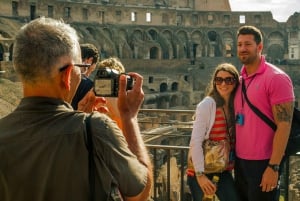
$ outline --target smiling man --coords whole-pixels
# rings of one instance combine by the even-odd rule
[[[241,83],[238,89],[235,97],[236,129],[236,152],[237,158],[235,166],[235,176],[239,193],[241,194],[241,200],[246,201],[275,201],[279,200],[279,182],[280,169],[290,131],[291,121],[293,114],[294,96],[292,82],[288,75],[275,66],[267,62],[262,54],[263,46],[263,39],[260,30],[252,26],[242,26],[237,33],[237,53],[240,60],[243,64],[241,71]],[[246,100],[246,94],[250,102],[255,106],[263,113],[273,120],[277,126],[276,132],[258,116],[252,110]]]

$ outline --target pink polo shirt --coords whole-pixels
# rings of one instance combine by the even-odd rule
[[[244,79],[248,98],[252,104],[256,106],[260,110],[271,119],[274,120],[272,113],[272,105],[293,101],[294,99],[294,95],[292,83],[288,75],[278,68],[271,64],[266,62],[264,56],[262,56],[259,68],[255,74],[247,76],[244,65],[241,70],[241,75]],[[239,158],[251,160],[260,160],[269,159],[271,155],[274,135],[274,131],[255,114],[248,105],[242,94],[241,85],[240,83],[234,100],[235,114],[242,113],[244,116],[244,124],[242,125],[236,124],[236,153]]]

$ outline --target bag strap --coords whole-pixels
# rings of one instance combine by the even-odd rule
[[[91,129],[91,125],[90,121],[91,121],[92,114],[90,114],[86,116],[85,120],[87,139],[88,159],[89,179],[90,197],[90,201],[95,201],[95,177],[96,167],[94,158],[94,154],[93,149],[94,151],[94,146],[92,134]],[[111,184],[111,190],[108,195],[110,197],[107,199],[114,201],[123,201],[123,198],[120,192],[116,183],[112,183]],[[106,169],[107,169],[110,176],[114,182],[115,182],[114,178],[111,174],[109,170],[106,166],[101,157],[99,159]],[[101,185],[102,185],[100,181],[99,185],[100,185],[100,189],[104,189]]]
[[[94,147],[93,142],[90,123],[91,115],[88,115],[85,120],[86,130],[87,136],[87,140],[88,158],[89,179],[90,197],[90,201],[94,201],[95,199],[95,164],[93,152]]]
[[[247,96],[246,89],[243,77],[242,80],[242,91],[244,95],[245,99],[247,103],[254,113],[258,116],[268,125],[275,131],[276,131],[277,127],[275,123],[263,113],[255,106],[250,102]]]

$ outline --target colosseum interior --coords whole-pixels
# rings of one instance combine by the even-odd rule
[[[38,17],[43,16],[61,19],[70,24],[78,31],[81,43],[93,43],[100,51],[101,59],[114,56],[120,58],[127,71],[136,71],[144,76],[144,90],[146,95],[140,116],[141,128],[147,136],[147,143],[152,144],[188,146],[193,111],[196,105],[204,96],[206,86],[213,68],[220,63],[227,62],[234,64],[239,70],[241,65],[236,56],[236,31],[238,27],[244,24],[254,25],[261,29],[264,37],[264,48],[263,53],[268,61],[276,65],[289,74],[294,84],[297,105],[300,98],[300,14],[296,12],[285,22],[277,22],[269,11],[260,12],[232,12],[228,0],[121,0],[1,0],[0,27],[0,72],[1,79],[7,79],[17,82],[18,80],[14,73],[11,60],[15,34],[23,24]],[[288,194],[289,200],[300,200],[300,157],[291,157],[290,166],[289,189]],[[155,200],[163,200],[163,188],[166,174],[165,165],[165,156],[166,152],[159,150],[157,162],[161,170],[157,179],[158,187],[161,197]],[[178,171],[178,161],[174,160],[174,155],[178,160],[178,151],[171,156],[172,178],[180,177],[182,172]],[[171,200],[179,200],[178,194],[180,186],[177,181],[172,181]],[[158,133],[165,136],[157,138],[153,133]],[[155,112],[149,112],[151,108]]]

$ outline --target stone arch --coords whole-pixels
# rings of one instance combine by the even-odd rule
[[[105,36],[111,40],[113,39],[113,35],[110,29],[107,28],[103,28],[103,32]]]
[[[149,51],[150,51],[150,59],[158,59],[159,57],[159,52],[160,52],[158,47],[154,46],[152,47],[151,47]]]
[[[222,37],[223,47],[224,47],[223,50],[223,56],[228,57],[233,57],[234,55],[234,38],[232,33],[228,31],[224,31],[226,32],[223,32],[221,39]]]
[[[109,36],[104,34],[103,29],[102,29],[99,27],[86,27],[82,32],[84,36],[83,40],[86,42],[92,43],[97,46],[98,49],[99,47],[100,54],[100,58],[108,58],[109,56],[113,56],[117,55],[117,51],[112,40],[111,40]]]
[[[164,36],[168,41],[172,41],[172,32],[169,30],[166,30],[162,31],[162,33]]]
[[[178,86],[179,86],[178,82],[173,82],[171,85],[171,91],[174,91],[172,92],[177,91],[178,91]]]
[[[188,96],[182,96],[182,105],[190,105],[190,100]]]
[[[165,96],[160,96],[158,99],[158,103],[157,105],[158,109],[168,109],[169,107],[169,97]]]
[[[215,31],[209,31],[207,34],[209,41],[216,42],[217,40],[217,32]]]
[[[11,37],[11,35],[3,30],[0,30],[0,40],[3,39],[11,39],[14,37]]]
[[[94,36],[96,32],[96,30],[94,28],[90,27],[86,27],[87,32],[92,36]]]
[[[267,60],[272,63],[276,64],[280,64],[280,63],[284,58],[284,50],[282,46],[278,44],[274,44],[270,46],[269,47],[267,50]]]
[[[176,95],[172,95],[174,96],[171,96],[169,105],[170,107],[174,107],[179,106],[179,97]]]
[[[197,30],[193,32],[192,32],[191,36],[192,46],[192,56],[190,57],[196,58],[200,58],[202,55],[202,47],[203,49],[202,42],[202,37],[203,37],[202,33],[198,30]]]
[[[283,34],[278,31],[273,31],[275,32],[271,32],[268,36],[268,46],[271,46],[273,44],[278,44],[282,46],[284,46],[284,38]]]
[[[81,42],[82,40],[85,43],[91,43],[97,45],[95,44],[100,44],[96,39],[96,37],[92,34],[96,33],[96,30],[94,28],[90,27],[86,27],[77,25],[73,25],[77,32],[79,36]]]
[[[119,39],[126,41],[127,41],[127,37],[128,35],[125,29],[120,29],[118,32],[117,37],[118,35]]]
[[[152,29],[151,29],[149,30],[148,31],[149,36],[153,41],[157,41],[158,39],[158,32],[156,30]]]
[[[176,45],[176,52],[177,58],[188,58],[189,56],[189,49],[188,36],[187,32],[183,30],[179,30],[176,34],[177,38],[177,40],[174,40],[174,41]]]
[[[164,82],[160,84],[160,92],[167,92],[168,88],[168,87],[167,83]]]
[[[278,64],[284,57],[284,37],[280,32],[276,31],[270,33],[267,39],[267,45],[266,49],[267,53],[267,58],[269,62],[276,63]]]
[[[172,32],[169,30],[165,30],[161,32],[161,36],[164,40],[164,46],[162,46],[163,50],[162,55],[163,53],[162,58],[165,59],[172,59],[174,56],[174,46],[172,44]]]
[[[118,47],[117,49],[119,58],[132,58],[132,52],[131,48],[127,42],[128,38],[128,35],[125,29],[120,29],[117,34],[118,40],[116,41],[118,41],[116,45]]]
[[[143,41],[143,31],[139,29],[135,29],[137,30],[134,30],[132,34],[132,38],[134,38],[134,39]]]
[[[220,46],[221,45],[220,41],[220,37],[216,31],[210,30],[212,31],[208,31],[207,36],[209,42],[208,46],[209,44],[208,51],[208,56],[211,57],[222,56],[222,52]]]
[[[149,95],[145,96],[144,104],[147,105],[153,104],[151,105],[153,105],[157,103],[157,99],[156,95]]]
[[[137,59],[142,58],[143,58],[142,52],[145,47],[144,46],[144,37],[143,30],[141,29],[135,29],[132,33],[130,37],[130,41],[129,44],[133,53],[133,58]]]
[[[186,31],[182,30],[180,30],[180,32],[179,30],[177,34],[179,38],[182,42],[184,42],[188,41],[188,33]]]
[[[166,60],[169,56],[169,50],[168,45],[165,38],[164,38],[162,34],[160,34],[158,30],[152,27],[146,31],[145,32],[146,36],[147,34],[148,44],[144,44],[149,47],[149,56],[147,56],[151,59],[161,59],[162,57]]]
[[[94,34],[93,35],[97,42],[98,40],[101,45],[101,51],[100,49],[101,54],[101,58],[107,58],[109,57],[118,55],[118,53],[117,49],[115,45],[115,40],[113,37],[112,31],[107,28],[101,29],[103,28],[96,27],[94,31],[96,33]]]

